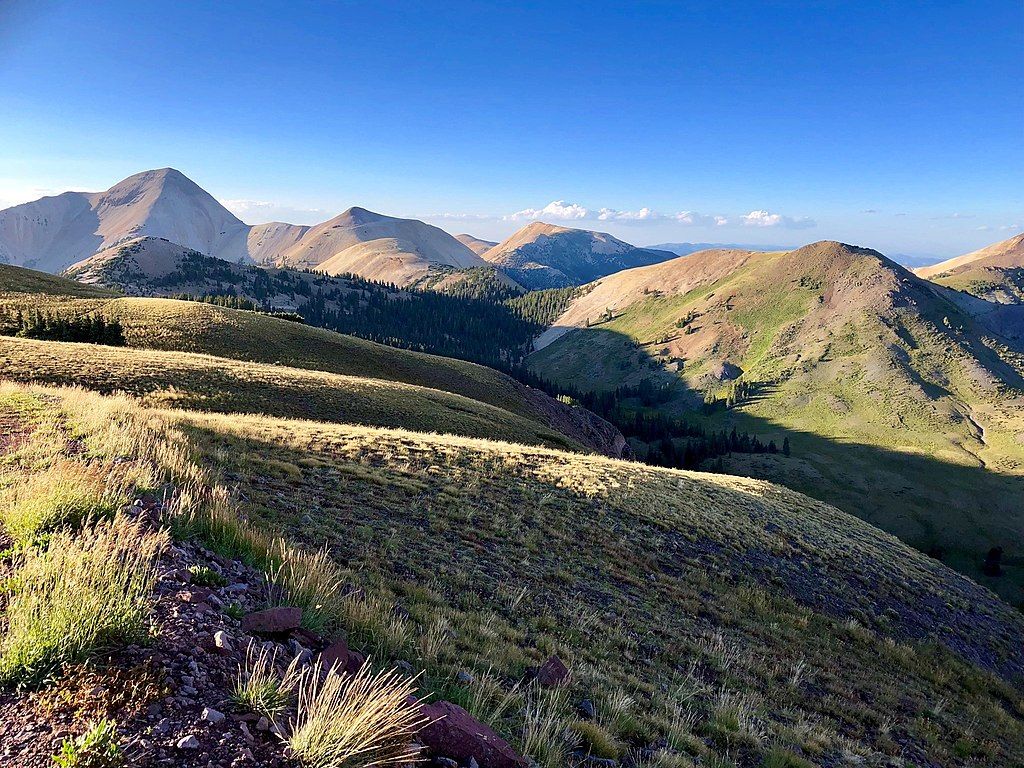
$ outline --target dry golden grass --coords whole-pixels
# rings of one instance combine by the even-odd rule
[[[826,505],[761,481],[652,468],[599,457],[457,437],[246,416],[147,410],[127,398],[106,398],[81,391],[0,387],[0,401],[35,422],[36,434],[13,454],[18,462],[32,455],[35,468],[62,456],[37,444],[69,431],[97,462],[113,455],[151,465],[155,478],[177,478],[178,535],[195,535],[219,552],[245,556],[268,570],[281,566],[280,538],[326,572],[310,595],[329,594],[342,573],[364,591],[333,603],[327,618],[347,633],[353,646],[386,660],[421,661],[426,668],[420,689],[475,709],[514,744],[544,762],[557,762],[578,740],[569,733],[579,699],[595,700],[601,729],[627,754],[663,738],[668,745],[647,762],[669,768],[695,763],[752,766],[787,755],[817,763],[834,763],[847,753],[882,762],[906,749],[951,768],[964,750],[1007,764],[1024,749],[1019,723],[1024,716],[1024,699],[1011,682],[1022,663],[1017,640],[1024,621],[988,593],[881,532]],[[527,667],[556,652],[573,667],[572,681],[553,700],[515,688]],[[263,472],[269,461],[299,467],[301,478]],[[218,479],[227,475],[247,499],[244,509]],[[459,682],[459,671],[469,671],[476,683]],[[895,710],[906,714],[896,727],[889,720]],[[338,570],[320,553],[326,544]]]
[[[297,715],[291,725],[288,746],[301,763],[312,768],[395,766],[407,764],[415,760],[419,752],[412,744],[413,736],[425,722],[418,705],[408,698],[415,692],[415,681],[401,676],[394,670],[374,673],[368,661],[354,676],[331,669],[325,674],[318,664],[305,670],[299,683]]]
[[[440,432],[551,445],[571,449],[580,447],[567,437],[539,423],[488,404],[443,391],[384,380],[363,378],[194,354],[0,337],[0,378],[16,381],[49,384],[74,383],[104,393],[125,392],[142,397],[146,404],[234,413],[264,413],[288,417],[405,428],[426,432]]]

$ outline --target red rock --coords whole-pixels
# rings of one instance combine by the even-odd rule
[[[545,687],[556,687],[565,683],[569,677],[569,671],[565,664],[555,655],[553,655],[536,670],[536,678],[539,684]]]
[[[354,674],[365,664],[365,656],[359,652],[353,651],[349,651],[348,658],[345,666],[347,673]]]
[[[349,652],[346,640],[342,638],[335,641],[324,650],[320,655],[321,664],[324,671],[328,671],[339,664],[343,668],[347,667]]]
[[[466,763],[474,757],[482,768],[524,768],[528,763],[512,747],[488,726],[478,721],[462,708],[450,702],[440,701],[421,705],[421,713],[428,723],[419,731],[418,738],[432,755],[451,758],[461,763]]]
[[[241,627],[243,631],[270,634],[290,631],[299,627],[301,620],[302,612],[301,608],[289,607],[276,607],[248,614],[241,620]]]
[[[299,627],[291,632],[291,638],[298,640],[304,646],[308,648],[313,648],[319,646],[322,642],[321,636],[317,633],[303,627]]]

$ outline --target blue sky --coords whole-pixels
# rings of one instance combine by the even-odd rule
[[[951,256],[1012,235],[1024,227],[1024,2],[996,2],[307,3],[79,2],[0,0],[0,206],[68,189],[101,190],[137,170],[176,166],[250,222],[281,219],[302,223],[318,222],[355,203],[388,214],[423,217],[448,229],[498,239],[535,217],[611,232],[632,242],[697,241],[797,244],[830,237],[898,253]]]

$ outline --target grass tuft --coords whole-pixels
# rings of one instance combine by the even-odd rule
[[[6,489],[0,501],[0,520],[14,541],[24,546],[32,543],[42,534],[67,526],[77,526],[87,519],[112,516],[125,499],[122,494],[108,491],[107,477],[96,467],[68,461],[22,479]]]
[[[528,692],[525,706],[522,739],[522,752],[533,759],[543,768],[562,768],[568,764],[569,756],[579,745],[580,739],[566,724],[564,713],[566,708],[565,701],[566,695],[563,689],[546,690],[534,685]]]
[[[96,523],[77,534],[62,532],[54,535],[45,550],[30,550],[13,578],[13,589],[7,609],[7,632],[0,646],[0,683],[38,683],[72,662],[109,643],[143,635],[150,612],[156,562],[168,540],[166,534],[146,532],[139,523],[118,516],[113,521]]]
[[[411,740],[424,722],[418,705],[409,699],[415,688],[415,681],[403,677],[395,670],[373,673],[368,662],[353,676],[331,670],[324,674],[319,664],[306,669],[301,678],[297,714],[287,741],[292,752],[303,764],[312,768],[387,766],[404,764],[414,760],[418,753]]]
[[[237,679],[232,691],[231,701],[236,707],[248,709],[273,721],[288,708],[291,696],[298,685],[300,675],[295,659],[282,673],[278,672],[276,664],[276,650],[272,653],[265,647],[253,641],[248,645],[245,662],[239,667]]]

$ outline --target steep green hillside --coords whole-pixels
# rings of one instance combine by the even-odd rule
[[[647,381],[674,388],[672,397],[659,407],[670,414],[683,414],[716,430],[736,428],[780,444],[789,437],[792,457],[734,455],[724,461],[727,470],[771,479],[833,503],[890,531],[923,550],[942,553],[952,565],[981,579],[1015,602],[1024,599],[1024,511],[1018,501],[1024,493],[1024,393],[1020,358],[1000,339],[926,283],[872,250],[821,242],[789,253],[701,252],[666,264],[621,273],[598,282],[559,319],[530,360],[537,373],[564,384],[584,382],[598,390]],[[979,570],[989,548],[1004,547],[1007,573],[997,578],[984,578]],[[717,399],[710,413],[703,400]]]
[[[13,332],[13,320],[17,312],[27,313],[36,310],[62,317],[80,317],[97,314],[121,325],[127,346],[158,350],[189,352],[415,385],[448,392],[499,408],[568,435],[569,439],[601,452],[617,454],[622,441],[613,428],[580,409],[571,408],[496,371],[472,363],[390,347],[349,336],[274,317],[202,303],[152,298],[120,298],[105,300],[76,300],[58,296],[0,295],[0,328]]]
[[[123,398],[8,388],[0,396],[0,415],[23,436],[12,455],[15,467],[59,463],[84,447],[100,468],[134,450],[158,466],[173,459],[175,476],[191,478],[186,507],[195,521],[214,514],[217,525],[188,527],[227,557],[264,540],[250,533],[236,538],[235,514],[295,544],[327,545],[349,589],[328,618],[386,663],[401,659],[427,672],[418,683],[428,692],[463,704],[547,768],[565,765],[567,748],[671,767],[890,765],[1014,765],[1024,756],[1024,660],[1020,644],[1024,618],[979,586],[852,516],[788,490],[756,480],[652,468],[616,460],[446,436],[241,416],[149,411]],[[529,668],[555,652],[572,669],[568,685],[551,693],[517,683]],[[596,721],[583,721],[576,708],[585,699],[595,705]],[[238,494],[211,488],[218,476]]]

